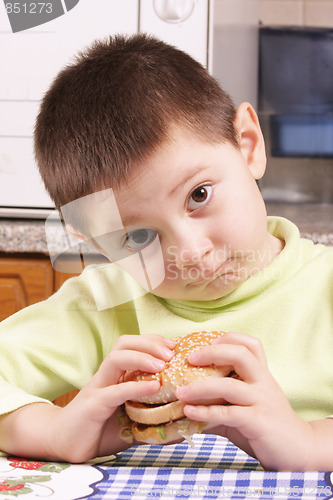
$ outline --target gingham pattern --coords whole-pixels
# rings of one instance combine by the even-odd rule
[[[207,435],[194,435],[192,438],[194,446],[190,447],[186,441],[175,445],[165,446],[149,445],[133,447],[117,455],[116,459],[111,463],[114,466],[151,467],[157,467],[212,468],[252,470],[263,470],[257,461],[235,446],[228,440],[219,436],[206,434]]]
[[[288,473],[276,473],[263,471],[258,462],[237,448],[226,439],[211,435],[195,435],[194,440],[195,445],[192,449],[185,443],[163,447],[155,446],[147,446],[133,447],[117,455],[115,460],[99,467],[105,473],[105,480],[96,485],[96,493],[91,496],[94,500],[127,499],[139,500],[156,498],[171,499],[189,498],[212,499],[247,499],[270,500],[274,499],[285,500],[311,500],[332,497],[332,487],[328,480],[329,474],[324,472]]]

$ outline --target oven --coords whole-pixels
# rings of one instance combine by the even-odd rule
[[[267,168],[264,176],[260,181],[260,186],[264,199],[269,202],[300,204],[333,204],[333,88],[332,84],[333,64],[333,29],[297,26],[266,26],[260,28],[259,45],[259,116],[266,144],[267,160]]]

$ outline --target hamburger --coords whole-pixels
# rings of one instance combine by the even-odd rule
[[[193,333],[173,339],[176,343],[174,350],[175,355],[166,365],[163,371],[154,374],[137,371],[129,371],[125,373],[124,381],[139,381],[160,380],[160,390],[152,395],[125,402],[125,411],[129,420],[128,430],[134,439],[144,443],[157,444],[166,444],[184,438],[191,444],[190,436],[195,433],[200,433],[209,425],[204,422],[193,421],[186,417],[183,411],[185,404],[177,399],[175,392],[177,387],[206,378],[214,379],[233,375],[232,368],[227,366],[223,367],[213,365],[202,367],[193,366],[188,361],[188,356],[191,352],[210,344],[213,340],[223,335],[223,331],[202,331]],[[218,402],[205,400],[204,404],[214,404]],[[201,403],[197,400],[196,405]]]

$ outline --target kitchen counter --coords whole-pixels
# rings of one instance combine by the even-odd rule
[[[267,203],[267,211],[269,215],[278,215],[287,218],[295,223],[299,228],[302,236],[324,244],[333,246],[333,204],[296,204],[274,203]],[[13,253],[39,253],[48,255],[48,248],[45,230],[45,223],[41,220],[9,219],[0,219],[0,252]],[[66,236],[59,230],[55,239],[60,245]]]
[[[45,232],[45,224],[43,220],[10,219],[0,219],[0,252],[13,253],[37,253],[48,254],[47,242]]]
[[[61,227],[58,220],[53,227],[49,222],[48,231],[49,236],[47,239],[45,228],[45,221],[37,219],[26,219],[0,218],[0,252],[11,253],[35,253],[49,255],[51,251],[53,255],[63,253],[65,248],[72,248],[74,251],[67,253],[78,253],[78,248],[77,243],[80,243],[80,249],[83,254],[95,254],[96,252],[88,245],[69,235]]]
[[[333,246],[333,204],[304,204],[282,203],[266,203],[267,211],[268,215],[272,215],[284,217],[295,223],[298,227],[302,236],[311,239],[315,242],[321,243],[327,245]]]

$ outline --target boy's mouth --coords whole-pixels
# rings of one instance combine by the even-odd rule
[[[230,259],[228,259],[221,264],[213,271],[210,269],[202,269],[200,272],[198,269],[198,274],[197,278],[189,281],[188,285],[199,285],[204,284],[208,282],[210,282],[221,276],[222,274],[226,273],[231,272],[231,268],[228,272],[228,266],[230,263]],[[189,278],[191,277],[191,273],[189,273]]]

